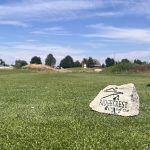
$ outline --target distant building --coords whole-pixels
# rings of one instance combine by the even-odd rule
[[[87,69],[85,68],[87,68],[87,64],[83,64],[83,68]]]
[[[81,64],[83,68],[87,68],[87,59],[85,58],[84,57],[81,63]]]

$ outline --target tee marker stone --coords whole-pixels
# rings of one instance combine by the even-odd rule
[[[90,104],[90,106],[92,109],[92,110],[104,113],[117,115],[126,116],[135,116],[139,114],[139,97],[138,95],[135,87],[134,84],[130,83],[131,84],[125,84],[120,86],[112,85],[107,86],[107,87],[100,91],[100,92],[96,97]]]

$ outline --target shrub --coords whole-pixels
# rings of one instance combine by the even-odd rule
[[[128,72],[134,68],[134,64],[130,63],[118,63],[113,66],[105,68],[103,71],[109,73],[115,73]]]
[[[27,65],[27,62],[24,60],[16,60],[15,63],[15,67],[18,68],[18,69],[23,67],[23,66]]]
[[[121,62],[123,63],[116,64],[116,65],[112,67],[112,72],[127,72],[131,70],[134,66],[135,65],[129,62]]]

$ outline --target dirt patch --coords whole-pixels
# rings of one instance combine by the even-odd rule
[[[40,71],[57,71],[55,69],[46,65],[38,64],[30,64],[25,66],[22,68],[26,69]]]
[[[63,68],[59,69],[53,68],[49,66],[41,64],[30,64],[25,66],[24,65],[23,69],[35,70],[36,71],[51,72],[70,72],[72,71]]]

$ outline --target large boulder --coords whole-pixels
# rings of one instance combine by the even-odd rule
[[[96,97],[90,104],[90,106],[92,109],[92,110],[104,113],[117,115],[126,116],[134,116],[139,114],[139,97],[138,95],[135,87],[134,84],[130,83],[131,84],[125,84],[120,86],[112,85],[107,86],[107,87],[100,91],[100,92]]]

